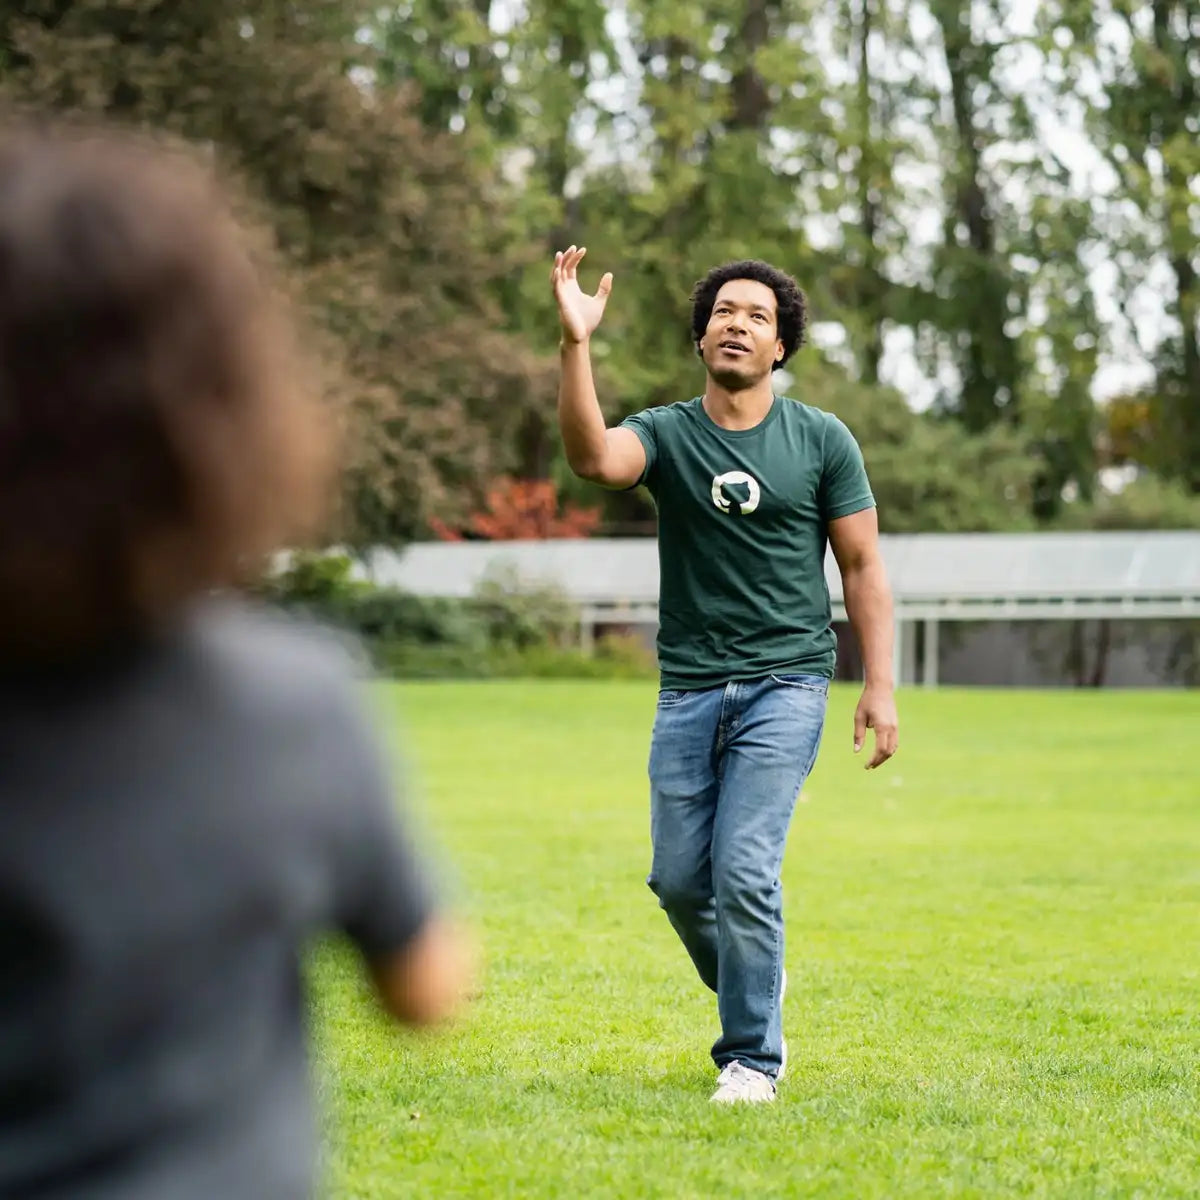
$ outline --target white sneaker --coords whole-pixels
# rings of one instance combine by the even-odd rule
[[[776,1082],[779,1082],[784,1076],[786,1070],[788,1058],[788,1046],[786,1037],[782,1037],[782,1043],[781,1062],[779,1070],[776,1077]],[[781,1024],[782,1022],[782,1016],[783,1000],[786,994],[787,986],[787,972],[785,967],[782,972],[780,1005],[781,1011]]]
[[[747,1103],[765,1103],[774,1101],[776,1092],[774,1083],[767,1075],[735,1061],[726,1066],[720,1073],[717,1090],[711,1098],[711,1102],[724,1104]]]

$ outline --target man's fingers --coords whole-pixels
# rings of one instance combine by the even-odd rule
[[[577,273],[578,267],[587,252],[586,247],[571,245],[567,250],[557,252],[550,275],[552,286],[557,296],[565,284],[575,284],[578,288]],[[613,285],[613,276],[609,271],[602,276],[594,298],[603,303],[607,301]]]
[[[865,740],[867,725],[867,719],[865,711],[861,707],[855,712],[854,723],[854,752],[857,753],[861,750]]]
[[[875,748],[873,756],[867,769],[874,769],[893,757],[898,747],[898,734],[895,725],[876,729],[875,734]]]
[[[871,758],[867,765],[866,769],[871,770],[875,769],[888,759],[889,755],[885,752],[883,738],[877,733],[875,740],[875,748]]]

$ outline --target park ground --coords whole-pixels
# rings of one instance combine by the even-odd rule
[[[373,1010],[356,959],[335,941],[316,948],[311,961],[315,1080],[324,1142],[323,1187],[330,1197],[673,1197],[1195,1197],[1200,1191],[1200,693],[905,691],[900,696],[902,752],[886,769],[868,774],[850,751],[854,688],[834,687],[822,755],[797,807],[783,873],[787,926],[789,1071],[773,1107],[728,1110],[709,1105],[716,1003],[700,984],[649,890],[645,762],[655,689],[643,683],[522,683],[376,685],[371,699],[411,779],[408,806],[439,855],[438,879],[475,924],[487,959],[479,994],[460,1023],[434,1038],[392,1032]]]

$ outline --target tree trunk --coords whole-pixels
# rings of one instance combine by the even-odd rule
[[[864,381],[872,385],[878,384],[883,351],[882,315],[881,309],[882,283],[880,276],[878,248],[879,212],[873,132],[872,83],[869,47],[874,15],[874,0],[861,0],[858,36],[858,72],[859,138],[858,182],[863,256],[861,278],[861,304],[870,325],[862,363]]]
[[[733,100],[732,128],[742,130],[761,130],[765,125],[772,106],[767,86],[754,65],[754,57],[768,42],[772,18],[779,6],[771,0],[746,0],[746,7],[738,41],[746,56],[745,64],[733,75],[731,88]]]
[[[1016,347],[1004,329],[1009,317],[1006,266],[997,260],[994,216],[989,207],[983,172],[981,138],[972,94],[980,79],[980,65],[987,50],[973,42],[969,0],[946,0],[935,8],[944,43],[951,86],[951,99],[960,157],[953,212],[955,227],[947,234],[950,245],[957,245],[957,225],[964,227],[970,256],[968,268],[960,272],[955,283],[960,292],[955,305],[969,322],[962,326],[969,338],[965,352],[960,410],[963,421],[973,432],[987,429],[1002,413],[1014,419],[1017,411]]]
[[[1189,178],[1170,155],[1164,155],[1166,240],[1171,247],[1171,264],[1177,287],[1176,315],[1181,327],[1180,379],[1171,394],[1174,433],[1178,438],[1178,465],[1183,480],[1193,493],[1200,493],[1200,342],[1196,328],[1200,313],[1200,288],[1193,259],[1195,251],[1188,211],[1192,202]],[[1163,88],[1156,121],[1162,144],[1180,135],[1191,136],[1186,122],[1196,116],[1196,88],[1193,74],[1191,38],[1186,45],[1179,45],[1171,29],[1172,10],[1178,7],[1172,0],[1153,0],[1154,41],[1157,50],[1174,65],[1173,86]],[[1185,22],[1195,24],[1189,3],[1180,15]]]

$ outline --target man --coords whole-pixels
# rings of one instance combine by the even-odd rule
[[[559,421],[568,460],[576,475],[612,489],[646,485],[658,505],[661,573],[659,651],[661,683],[650,754],[652,867],[648,881],[706,985],[717,993],[722,1033],[711,1051],[719,1073],[714,1102],[771,1102],[786,1061],[781,1008],[786,979],[779,872],[795,800],[816,759],[836,656],[823,566],[827,544],[831,544],[842,575],[847,612],[861,648],[866,684],[854,718],[854,750],[861,751],[868,727],[876,733],[869,769],[883,764],[897,749],[897,718],[893,692],[891,596],[879,550],[876,512],[861,453],[849,430],[831,414],[773,394],[772,376],[803,342],[807,302],[793,279],[762,261],[739,262],[712,270],[693,292],[692,337],[708,374],[702,397],[643,411],[609,430],[597,402],[588,342],[601,321],[613,282],[605,273],[594,296],[581,291],[577,272],[586,250],[574,246],[557,255],[551,276],[562,328]]]

